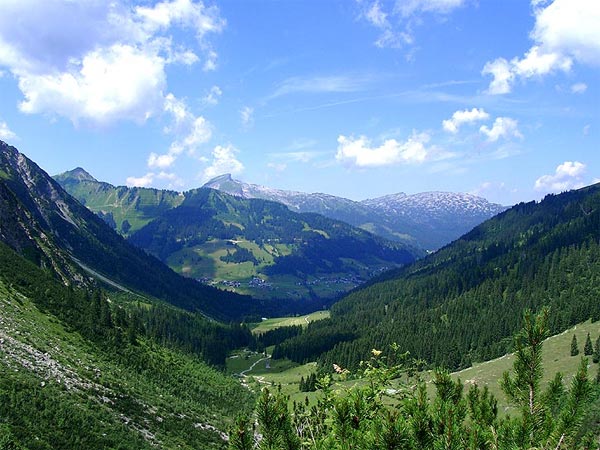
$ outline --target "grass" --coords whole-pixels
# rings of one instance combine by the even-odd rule
[[[259,334],[278,328],[286,326],[292,326],[299,325],[306,326],[313,321],[325,319],[330,317],[329,311],[318,311],[307,315],[294,317],[284,317],[267,319],[256,325],[251,331],[255,334]]]
[[[588,332],[594,344],[600,333],[600,322],[586,321],[558,335],[550,337],[544,342],[543,353],[543,366],[544,370],[543,387],[553,378],[556,372],[562,372],[564,382],[568,387],[583,356],[583,348]],[[302,365],[295,364],[285,360],[280,361],[272,360],[270,369],[265,369],[263,364],[258,364],[253,371],[247,373],[255,379],[254,387],[258,389],[261,385],[281,385],[283,393],[290,396],[290,402],[304,401],[307,396],[310,402],[319,394],[299,392],[299,382],[301,377],[306,377],[316,370],[316,363],[310,363]],[[508,354],[499,358],[489,361],[475,364],[471,367],[452,374],[453,378],[460,378],[467,390],[472,383],[482,387],[486,385],[498,400],[500,414],[514,412],[514,408],[509,405],[499,385],[499,381],[505,371],[511,371],[514,363],[514,354]],[[265,320],[252,330],[255,334],[282,326],[302,324],[306,324],[305,317],[311,320],[319,320],[329,316],[327,311],[322,311],[306,316],[287,318],[278,318]],[[571,341],[574,333],[578,338],[580,354],[574,357],[570,356]],[[593,364],[589,356],[588,377],[594,378],[598,369],[598,364]],[[338,383],[338,387],[342,390],[348,388],[357,383],[356,379]],[[432,383],[428,381],[428,392],[431,399],[434,394],[435,388]],[[425,380],[430,380],[432,376],[431,371],[423,374]],[[365,359],[371,356],[365,354]]]
[[[544,342],[543,351],[543,363],[544,373],[543,386],[547,385],[557,372],[562,372],[564,383],[569,386],[583,356],[583,347],[589,331],[593,344],[600,334],[600,322],[586,321],[560,334],[550,337]],[[512,370],[513,364],[515,359],[514,354],[509,354],[502,357],[486,362],[475,364],[471,367],[452,374],[456,378],[460,378],[468,389],[469,384],[476,384],[480,386],[487,386],[499,401],[499,407],[505,412],[509,412],[513,409],[507,404],[499,384],[499,380],[504,372]],[[579,344],[580,355],[574,357],[570,356],[571,341],[575,333]],[[599,365],[592,363],[590,355],[588,365],[588,377],[594,378]]]

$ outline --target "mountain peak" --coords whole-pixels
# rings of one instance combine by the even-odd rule
[[[203,186],[204,187],[210,187],[214,185],[217,185],[224,182],[233,182],[235,181],[230,173],[226,173],[221,175],[220,175],[213,178],[206,182]]]
[[[89,181],[98,182],[95,178],[84,169],[80,167],[75,167],[77,168],[62,173],[55,176],[54,178],[60,181],[72,180],[81,182],[82,181]]]
[[[213,178],[207,182],[201,187],[208,188],[218,190],[232,195],[244,197],[244,188],[245,184],[237,180],[233,179],[231,173],[226,173]]]

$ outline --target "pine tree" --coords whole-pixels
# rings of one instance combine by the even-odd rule
[[[588,332],[584,346],[584,355],[589,356],[593,354],[593,347],[592,342],[590,336],[590,335]]]
[[[599,336],[596,341],[595,344],[593,358],[593,362],[595,363],[599,363],[600,361],[600,336]]]
[[[571,343],[571,348],[570,355],[573,356],[577,356],[579,353],[578,345],[576,335],[573,335],[573,337]]]

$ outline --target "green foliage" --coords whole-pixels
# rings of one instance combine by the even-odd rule
[[[398,354],[398,347],[390,349],[397,364],[391,365],[382,352],[373,349],[371,359],[363,364],[356,383],[342,392],[333,390],[331,376],[327,375],[320,382],[321,393],[315,404],[295,403],[292,413],[285,408],[286,397],[263,389],[255,411],[257,433],[253,433],[248,420],[238,422],[233,433],[246,438],[230,440],[230,450],[260,449],[308,449],[331,450],[369,449],[451,450],[584,449],[599,436],[594,436],[595,431],[585,427],[594,416],[590,400],[600,398],[598,389],[594,389],[587,375],[587,361],[583,360],[570,388],[566,388],[559,373],[545,391],[541,391],[540,382],[543,372],[541,364],[541,343],[547,334],[548,311],[544,310],[536,316],[526,312],[523,319],[524,327],[515,337],[516,357],[512,372],[505,374],[502,383],[507,396],[521,409],[519,415],[499,418],[496,399],[487,390],[472,385],[466,394],[460,380],[453,380],[447,371],[438,370],[434,373],[435,397],[429,400],[424,382],[415,376],[418,364],[406,354]],[[345,378],[350,374],[337,366],[338,377]],[[299,440],[286,440],[282,437],[294,434]]]
[[[511,336],[523,326],[520,311],[526,308],[539,312],[544,306],[550,307],[548,326],[552,334],[557,334],[578,323],[600,318],[599,286],[600,264],[600,184],[584,189],[546,198],[539,203],[520,204],[481,225],[460,239],[429,256],[399,271],[388,273],[354,291],[331,307],[331,319],[311,324],[305,333],[284,342],[279,346],[281,356],[297,361],[318,360],[323,368],[335,363],[351,368],[358,368],[359,357],[374,347],[386,349],[393,342],[433,366],[445,366],[452,370],[498,357],[511,351]],[[321,335],[346,337],[331,347],[316,345]]]
[[[600,361],[600,335],[596,340],[594,347],[593,360],[594,363],[599,363]]]
[[[575,356],[579,355],[579,351],[577,339],[575,334],[574,333],[571,343],[571,347],[570,354],[571,356]]]
[[[593,351],[593,346],[589,332],[586,337],[586,340],[584,346],[584,354],[585,356],[589,356],[593,355],[594,349]]]

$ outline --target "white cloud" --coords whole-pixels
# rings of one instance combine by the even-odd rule
[[[239,153],[237,149],[231,145],[225,146],[216,146],[213,150],[212,154],[213,158],[210,166],[204,169],[202,176],[203,180],[206,181],[223,174],[228,173],[234,175],[241,173],[244,169],[243,165],[237,158],[237,153]]]
[[[212,71],[216,70],[217,66],[217,64],[218,54],[213,50],[209,50],[207,53],[207,57],[205,62],[203,66],[203,70],[206,72]]]
[[[159,155],[153,152],[149,156],[147,162],[148,167],[153,168],[167,168],[171,166],[175,162],[176,156],[175,154],[167,154]]]
[[[554,174],[550,175],[544,175],[537,179],[534,186],[535,190],[542,192],[559,192],[571,189],[576,189],[584,186],[582,178],[586,170],[586,165],[577,161],[566,161],[557,167]]]
[[[510,62],[502,57],[485,64],[481,74],[493,76],[487,92],[491,94],[505,94],[510,92],[516,80],[543,76],[558,71],[569,72],[574,62],[596,66],[600,65],[600,6],[597,0],[555,0],[551,3],[534,0],[532,3],[536,20],[534,27],[530,35],[535,43],[523,58],[515,57]]]
[[[15,139],[17,137],[15,133],[9,129],[9,128],[6,122],[2,121],[0,121],[0,139],[7,140]]]
[[[505,58],[499,58],[491,62],[486,63],[482,71],[482,75],[492,75],[493,79],[490,83],[487,92],[492,95],[505,94],[511,92],[511,86],[515,76],[511,69],[510,63]]]
[[[178,156],[185,151],[189,154],[195,154],[200,146],[208,142],[212,136],[212,126],[203,116],[195,116],[189,109],[184,100],[176,98],[171,92],[165,96],[165,101],[163,106],[164,112],[171,116],[173,122],[163,131],[174,135],[175,139],[171,144],[167,153],[163,154],[150,153],[147,162],[148,168],[154,168],[165,169],[171,167],[176,161]]]
[[[72,70],[56,74],[23,74],[19,76],[19,87],[26,99],[18,105],[22,111],[28,113],[55,113],[69,118],[75,122],[84,119],[101,124],[120,119],[144,121],[155,113],[157,105],[161,100],[161,92],[165,85],[164,60],[155,54],[146,53],[135,47],[117,44],[109,48],[99,50],[88,53],[80,63],[74,64]]]
[[[245,128],[250,127],[252,126],[253,122],[253,118],[254,110],[252,107],[246,106],[240,110],[240,116],[242,123],[242,124]]]
[[[162,109],[167,82],[166,67],[174,63],[194,64],[200,60],[194,49],[187,48],[178,43],[184,30],[191,29],[196,33],[198,52],[205,54],[207,60],[215,60],[217,55],[204,40],[207,34],[221,31],[225,23],[215,7],[205,7],[202,1],[178,0],[160,2],[151,7],[134,7],[125,0],[107,2],[100,0],[69,1],[65,0],[3,0],[0,18],[0,67],[6,67],[15,77],[25,99],[19,104],[22,111],[28,113],[43,113],[63,116],[76,123],[80,121],[103,124],[119,120],[131,120],[143,122]]]
[[[518,122],[514,119],[506,117],[497,117],[491,129],[485,125],[480,127],[480,132],[485,135],[486,135],[489,142],[496,142],[499,138],[509,139],[513,137],[516,138],[521,138],[523,137],[518,128]]]
[[[194,2],[190,0],[175,0],[160,2],[151,7],[136,7],[135,11],[138,16],[144,19],[144,27],[151,32],[155,32],[160,29],[167,29],[174,24],[178,24],[186,27],[190,27],[194,29],[198,38],[202,38],[206,34],[210,32],[220,32],[226,23],[219,15],[217,7],[205,7],[202,2]]]
[[[183,139],[183,147],[193,154],[199,146],[209,141],[212,135],[212,128],[209,122],[203,116],[198,116],[193,119],[189,132]]]
[[[572,85],[570,89],[572,93],[577,94],[581,94],[585,93],[587,89],[587,85],[584,83],[576,83]]]
[[[202,99],[203,103],[209,105],[217,105],[222,94],[222,89],[221,91],[220,87],[215,85],[216,86],[212,86],[210,90],[206,96]]]
[[[449,14],[455,9],[464,5],[467,0],[396,0],[392,6],[386,9],[379,0],[357,0],[361,8],[360,17],[379,30],[380,34],[375,42],[376,46],[382,48],[386,47],[397,48],[414,43],[413,28],[421,22],[420,16],[427,13],[432,13],[442,15]]]
[[[582,132],[584,136],[588,136],[591,128],[590,124],[587,124],[583,127]]]
[[[151,185],[154,180],[155,174],[150,172],[145,175],[141,177],[135,177],[131,176],[126,179],[126,185],[132,187],[147,187]]]
[[[348,137],[341,135],[338,138],[338,145],[337,152],[335,157],[337,161],[350,164],[357,167],[376,167],[400,164],[419,164],[431,160],[438,160],[446,158],[452,155],[440,151],[434,147],[427,147],[426,145],[430,140],[429,134],[415,132],[404,142],[400,142],[394,139],[385,140],[380,146],[376,147],[372,146],[369,140],[363,135],[358,138]]]
[[[388,26],[387,14],[382,11],[379,1],[374,1],[364,14],[365,18],[373,25],[377,27],[384,27]]]
[[[474,108],[470,110],[460,110],[453,113],[451,119],[443,120],[442,124],[444,130],[453,134],[457,133],[461,125],[466,124],[473,123],[477,121],[485,120],[489,118],[489,114],[482,109]]]

